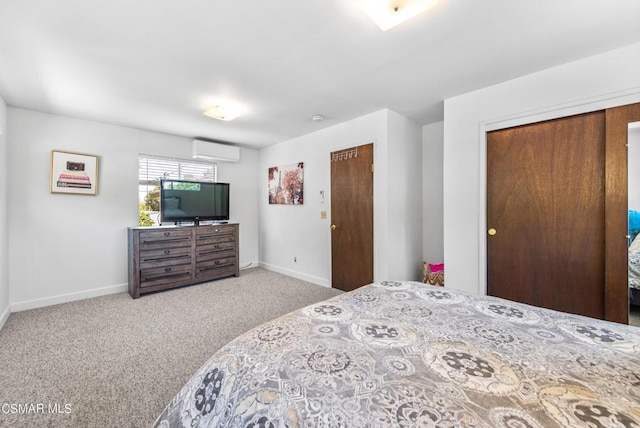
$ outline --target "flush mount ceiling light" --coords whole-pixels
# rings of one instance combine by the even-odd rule
[[[215,119],[226,121],[230,121],[236,118],[240,115],[239,109],[228,106],[216,105],[210,108],[209,108],[203,112],[204,115]]]
[[[437,0],[353,0],[383,31],[387,30],[423,12],[437,4]]]

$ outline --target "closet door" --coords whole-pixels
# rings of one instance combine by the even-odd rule
[[[601,111],[491,132],[487,136],[487,294],[538,306],[602,319],[605,315],[605,112]]]
[[[346,291],[350,291],[372,282],[374,277],[373,214],[373,143],[331,153],[331,237],[332,287]]]

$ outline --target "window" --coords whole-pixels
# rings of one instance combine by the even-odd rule
[[[139,159],[139,222],[140,226],[149,226],[158,225],[158,221],[160,206],[160,178],[166,178],[203,181],[213,182],[217,181],[217,165],[212,163],[194,161],[170,158],[166,158],[140,154]]]

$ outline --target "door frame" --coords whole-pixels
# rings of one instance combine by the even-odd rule
[[[479,188],[478,239],[478,252],[479,256],[478,274],[479,294],[487,295],[487,238],[486,234],[487,226],[486,210],[487,188],[486,176],[487,172],[487,132],[580,114],[617,107],[630,104],[640,103],[640,92],[637,87],[632,89],[613,93],[562,104],[549,106],[534,110],[505,116],[480,122],[478,127],[480,147],[478,184]],[[605,303],[605,315],[608,312]],[[608,300],[605,294],[605,302]]]
[[[628,287],[628,258],[609,257],[610,254],[627,253],[628,243],[628,172],[628,139],[629,131],[628,124],[640,121],[640,103],[610,108],[605,111],[606,118],[605,163],[605,215],[606,223],[605,246],[605,319],[628,324],[629,302],[628,297],[624,299],[617,297],[623,294],[628,296],[629,291]],[[625,312],[624,318],[618,315]]]

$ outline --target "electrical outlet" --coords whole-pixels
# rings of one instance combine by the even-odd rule
[[[325,211],[321,211],[320,216],[321,219],[326,219],[327,217],[327,212]]]

